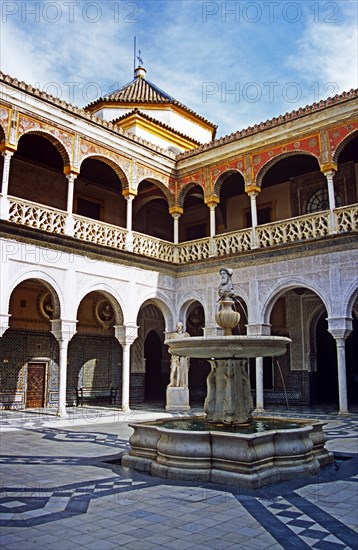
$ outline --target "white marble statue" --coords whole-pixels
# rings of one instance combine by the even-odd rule
[[[190,357],[180,357],[172,354],[170,372],[170,378],[169,387],[179,387],[188,388],[188,374],[190,361]],[[190,335],[183,330],[183,323],[179,321],[176,327],[177,328],[176,332],[172,334],[171,338],[176,338],[189,337]]]

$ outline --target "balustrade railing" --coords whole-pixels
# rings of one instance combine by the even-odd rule
[[[256,229],[257,245],[259,248],[270,247],[299,241],[303,241],[323,237],[329,234],[329,211],[322,211],[316,213],[271,223],[259,226]]]
[[[118,250],[129,251],[139,255],[156,258],[166,262],[182,264],[207,259],[211,257],[221,257],[244,252],[256,248],[264,248],[325,237],[330,234],[330,229],[331,218],[329,210],[258,226],[255,231],[255,239],[251,228],[218,235],[213,238],[205,238],[176,244],[150,236],[135,232],[130,233],[124,228],[79,216],[74,214],[74,229],[73,236],[78,239]],[[9,197],[9,221],[18,224],[57,234],[66,234],[66,212],[14,197]],[[334,212],[334,231],[340,233],[348,233],[358,230],[358,204],[337,208]]]
[[[114,248],[120,250],[126,250],[126,242],[127,230],[117,226],[93,220],[80,216],[74,215],[74,237],[85,241],[108,247]]]
[[[353,205],[337,208],[334,212],[337,231],[340,233],[345,233],[358,230],[358,203]]]
[[[65,224],[67,213],[62,211],[54,209],[43,205],[12,197],[9,197],[9,221],[19,224],[28,226],[48,232],[59,234],[65,234]]]

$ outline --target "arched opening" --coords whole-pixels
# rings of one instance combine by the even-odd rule
[[[64,165],[62,157],[59,151],[51,141],[42,135],[30,134],[26,134],[20,138],[17,151],[14,154],[10,164],[9,185],[8,194],[20,198],[62,210],[66,210],[67,202],[67,180],[63,172]]]
[[[338,156],[338,170],[334,177],[334,181],[335,195],[341,199],[341,204],[336,203],[336,206],[355,204],[358,200],[358,132],[342,149]]]
[[[168,241],[173,241],[173,219],[169,212],[168,200],[162,190],[154,183],[144,179],[139,185],[138,192],[133,204],[133,229],[138,232]]]
[[[74,210],[76,214],[89,218],[118,226],[125,227],[126,213],[126,201],[122,194],[122,185],[119,177],[113,168],[101,160],[94,158],[87,158],[82,162],[80,173],[75,182]]]
[[[28,279],[17,286],[11,294],[9,306],[10,326],[0,340],[0,382],[2,407],[11,409],[57,407],[58,401],[58,373],[59,351],[58,344],[51,332],[51,320],[58,304],[55,308],[55,293],[49,286],[40,280],[34,279]]]
[[[190,361],[188,381],[190,405],[203,405],[207,391],[206,380],[210,370],[210,364],[204,359],[191,358]],[[189,333],[190,336],[203,336],[203,329],[205,325],[205,314],[203,306],[199,302],[195,301],[190,306],[187,313],[186,324],[185,330]]]
[[[114,336],[115,313],[113,304],[110,298],[102,292],[94,291],[86,295],[79,304],[77,315],[77,332],[71,340],[68,349],[67,398],[68,405],[77,405],[79,395],[83,396],[82,403],[88,404],[114,405],[119,403],[121,391],[122,369],[122,350],[118,341]]]
[[[152,402],[157,400],[162,406],[165,402],[165,394],[166,388],[169,382],[170,372],[170,357],[167,346],[164,345],[165,322],[162,312],[154,302],[149,301],[142,305],[139,311],[137,319],[138,331],[138,336],[131,348],[131,360],[130,397],[132,405],[140,404],[148,401]]]
[[[193,185],[185,195],[183,206],[183,213],[180,219],[180,241],[188,241],[203,238],[208,236],[210,231],[209,220],[210,212],[208,206],[204,202],[204,195],[203,188],[199,185]]]
[[[337,354],[336,343],[333,337],[328,331],[327,313],[325,312],[318,320],[316,327],[315,335],[316,339],[317,369],[314,386],[311,390],[311,399],[313,403],[322,404],[330,404],[338,407],[338,385],[337,362]]]
[[[145,400],[147,403],[152,401],[164,403],[165,401],[165,388],[162,382],[162,341],[154,330],[151,330],[145,339],[144,348],[144,355],[146,368],[145,385]]]
[[[219,194],[220,202],[216,208],[216,233],[228,232],[242,229],[251,225],[251,220],[247,220],[247,216],[250,211],[250,200],[248,196],[245,192],[245,184],[243,176],[237,172],[223,175]]]
[[[327,182],[325,177],[320,170],[318,160],[313,156],[306,154],[294,154],[283,158],[272,164],[262,178],[261,186],[262,190],[257,197],[257,211],[258,223],[262,224],[281,220],[303,215],[307,213],[309,201],[314,194],[320,191],[326,192],[327,188]]]

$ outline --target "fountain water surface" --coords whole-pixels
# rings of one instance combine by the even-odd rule
[[[219,307],[216,317],[217,324],[224,330],[224,336],[179,338],[165,340],[170,352],[174,356],[207,359],[212,367],[207,379],[207,396],[204,403],[204,416],[194,418],[188,417],[177,420],[165,420],[129,424],[135,430],[130,439],[131,451],[122,458],[122,465],[168,479],[209,481],[243,487],[256,488],[281,480],[318,475],[321,466],[333,462],[333,455],[324,446],[326,439],[323,429],[324,422],[263,418],[252,418],[253,407],[247,361],[251,357],[279,356],[285,353],[290,342],[289,338],[269,336],[232,336],[232,329],[239,323],[240,315],[235,310],[235,293],[231,280],[232,273],[231,269],[221,268],[221,284],[219,288]]]

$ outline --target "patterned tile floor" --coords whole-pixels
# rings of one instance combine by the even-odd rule
[[[313,409],[269,410],[266,415],[325,419],[329,448],[335,452],[336,462],[322,469],[316,478],[286,482],[255,490],[234,489],[205,483],[171,482],[133,472],[113,462],[127,448],[131,431],[127,421],[169,416],[158,407],[154,406],[124,414],[114,408],[96,408],[70,409],[69,419],[61,420],[48,411],[0,412],[1,442],[0,471],[1,475],[0,512],[1,523],[0,546],[3,550],[29,550],[34,549],[71,550],[77,548],[104,550],[121,547],[134,550],[169,549],[175,550],[196,549],[304,549],[337,550],[358,549],[358,450],[357,439],[358,411],[347,417],[339,417],[333,408]]]

